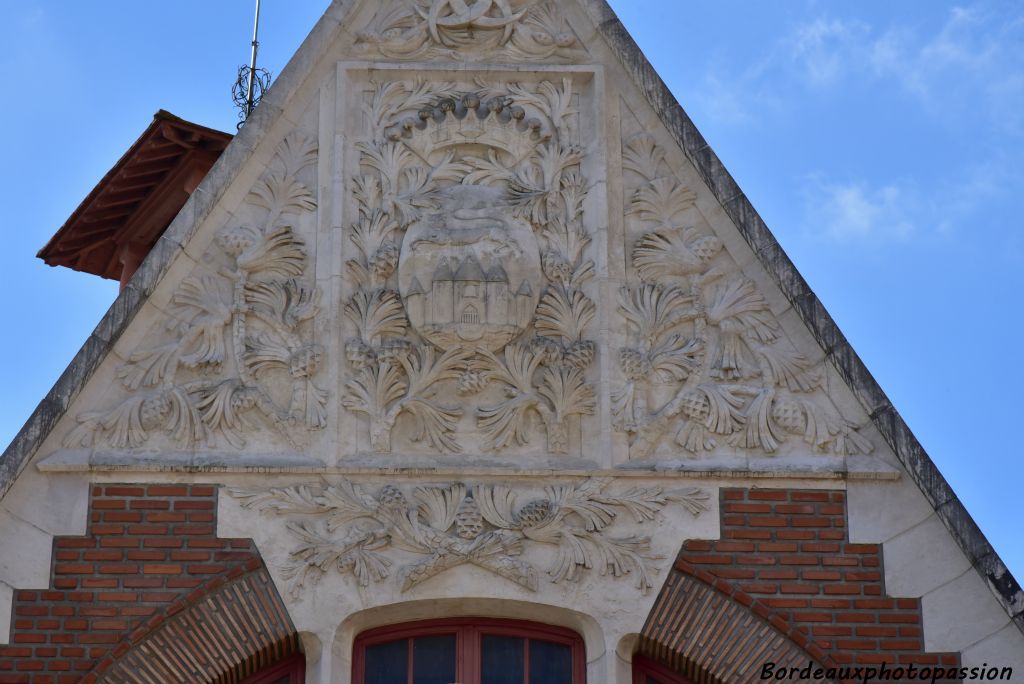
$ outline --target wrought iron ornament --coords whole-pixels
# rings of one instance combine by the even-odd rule
[[[238,114],[239,122],[237,126],[240,129],[254,108],[262,99],[265,92],[270,86],[272,75],[269,70],[261,68],[254,69],[248,65],[241,65],[239,69],[237,79],[232,88],[232,98],[235,106],[239,110]],[[249,97],[250,80],[252,84],[252,98],[251,103]]]
[[[239,109],[239,118],[238,129],[242,126],[262,98],[264,93],[269,87],[272,76],[268,70],[258,68],[256,64],[259,46],[258,35],[260,12],[260,0],[256,0],[253,36],[251,43],[251,57],[249,66],[244,65],[239,68],[238,77],[232,89],[233,102]]]

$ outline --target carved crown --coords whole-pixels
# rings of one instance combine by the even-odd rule
[[[392,141],[406,140],[410,146],[428,155],[436,151],[455,145],[476,144],[505,151],[517,161],[525,158],[541,143],[551,137],[540,118],[529,116],[523,107],[515,105],[509,97],[497,96],[485,100],[475,93],[468,93],[456,98],[445,98],[434,105],[420,109],[416,115],[403,118],[386,129],[385,136]]]

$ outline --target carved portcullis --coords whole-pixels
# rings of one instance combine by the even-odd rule
[[[617,487],[608,479],[594,479],[573,483],[549,484],[540,492],[493,483],[466,484],[461,482],[405,488],[391,484],[372,489],[351,481],[256,490],[235,489],[230,492],[243,506],[284,518],[294,543],[283,571],[293,596],[300,596],[308,583],[315,583],[331,571],[352,575],[361,587],[395,578],[403,592],[458,565],[470,564],[491,572],[531,591],[537,591],[540,574],[532,564],[521,558],[526,545],[547,545],[557,550],[554,561],[544,574],[550,582],[577,581],[589,570],[615,577],[632,576],[635,587],[645,593],[652,587],[658,557],[650,553],[648,536],[616,536],[611,528],[619,515],[641,524],[656,520],[665,505],[678,505],[696,517],[708,508],[709,493],[693,486],[671,491],[658,487]],[[395,567],[399,552],[404,552],[409,561]]]
[[[313,381],[324,361],[324,349],[312,341],[311,321],[318,311],[319,293],[308,279],[309,261],[306,245],[296,232],[299,218],[316,210],[312,179],[317,158],[317,143],[300,133],[293,133],[280,144],[273,161],[245,199],[261,218],[253,224],[231,223],[220,231],[200,267],[177,287],[168,312],[171,318],[157,342],[133,351],[117,374],[129,396],[111,409],[78,414],[78,426],[68,433],[64,445],[72,447],[106,445],[118,448],[139,448],[158,435],[168,436],[179,449],[228,446],[238,449],[246,447],[246,434],[269,430],[284,437],[294,447],[305,448],[310,432],[326,426],[328,394]]]
[[[579,94],[573,79],[544,80],[530,84],[481,78],[466,84],[408,81],[370,82],[363,109],[364,137],[357,144],[359,173],[349,179],[358,220],[346,230],[354,254],[347,262],[348,276],[346,354],[349,366],[343,406],[364,417],[373,451],[391,452],[395,425],[405,420],[409,440],[435,452],[462,452],[467,440],[483,451],[501,451],[545,440],[548,453],[568,453],[574,418],[592,414],[597,401],[589,374],[597,352],[590,325],[597,309],[587,288],[595,269],[588,252],[591,239],[584,222],[584,203],[590,188],[583,172],[584,153],[580,145]]]
[[[630,458],[641,459],[651,456],[659,445],[671,441],[691,457],[725,447],[773,454],[786,439],[801,438],[817,452],[847,455],[871,452],[872,444],[857,431],[857,426],[842,417],[823,390],[824,368],[801,355],[785,337],[761,290],[733,264],[718,237],[689,223],[698,195],[678,180],[666,164],[665,153],[650,135],[640,134],[623,141],[627,222],[636,237],[629,253],[635,283],[621,289],[619,307],[628,329],[629,345],[618,349],[618,363],[625,383],[612,397],[617,429],[630,435]]]

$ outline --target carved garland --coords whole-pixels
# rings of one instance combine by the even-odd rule
[[[695,517],[707,509],[708,492],[693,487],[670,493],[658,487],[636,487],[620,493],[607,492],[610,479],[591,479],[581,483],[547,486],[544,495],[521,503],[527,496],[501,484],[417,486],[408,494],[394,485],[386,485],[373,494],[352,481],[261,490],[230,490],[244,507],[287,518],[287,531],[301,542],[291,553],[283,571],[293,596],[299,596],[308,580],[315,583],[332,570],[354,576],[361,587],[388,579],[394,562],[385,552],[394,548],[423,557],[400,568],[398,574],[403,592],[455,566],[470,563],[535,591],[538,579],[535,567],[519,558],[527,542],[556,546],[556,560],[547,573],[551,582],[578,581],[587,569],[596,568],[600,574],[618,577],[633,573],[636,587],[645,593],[653,586],[651,561],[661,557],[651,555],[647,536],[612,537],[607,531],[619,513],[626,513],[638,524],[654,520],[667,503],[679,504]]]
[[[297,447],[305,445],[307,430],[325,427],[327,393],[312,382],[324,350],[310,341],[307,322],[317,313],[318,290],[302,278],[309,265],[304,243],[293,232],[294,217],[317,208],[312,192],[297,176],[317,160],[317,144],[296,133],[283,140],[271,165],[246,200],[266,211],[261,226],[235,226],[224,229],[216,238],[217,253],[210,254],[217,265],[184,280],[173,297],[167,329],[175,334],[169,342],[134,352],[116,374],[131,395],[114,409],[79,414],[78,424],[65,439],[66,447],[91,446],[103,443],[120,448],[139,448],[155,433],[169,434],[181,448],[213,445],[217,435],[237,450],[245,446],[244,432],[257,428],[249,416],[259,416]]]
[[[722,251],[722,241],[685,225],[685,213],[695,205],[696,195],[667,171],[664,155],[650,135],[640,134],[625,143],[623,165],[633,175],[634,191],[628,202],[628,217],[648,231],[634,244],[631,257],[640,284],[621,289],[620,308],[628,324],[631,344],[619,351],[619,365],[628,383],[612,398],[617,429],[631,434],[631,458],[648,457],[666,433],[674,432],[677,445],[694,454],[716,448],[720,436],[731,446],[773,452],[791,435],[799,436],[819,451],[840,454],[869,453],[873,445],[856,431],[856,426],[842,418],[822,392],[824,367],[812,364],[782,338],[780,326],[754,283],[715,259]]]
[[[465,397],[481,395],[475,423],[490,450],[527,444],[533,416],[539,416],[547,431],[550,452],[568,452],[570,417],[593,414],[596,395],[585,374],[595,357],[595,343],[585,337],[596,307],[583,289],[595,270],[584,254],[591,240],[583,225],[583,202],[589,189],[579,170],[583,152],[571,141],[570,120],[574,114],[572,82],[566,78],[559,86],[545,81],[532,90],[516,84],[497,87],[479,81],[477,91],[459,93],[453,83],[378,84],[364,109],[373,137],[358,145],[362,173],[352,180],[360,220],[349,231],[357,256],[346,263],[354,291],[344,309],[357,334],[345,346],[352,372],[346,383],[345,407],[368,417],[372,449],[381,453],[391,451],[391,431],[403,413],[416,422],[413,440],[443,451],[461,452],[455,433],[463,409],[436,400],[442,382]],[[449,339],[459,328],[477,324],[475,307],[444,325],[410,325],[410,302],[433,307],[416,276],[401,294],[396,288],[400,258],[417,264],[417,250],[478,249],[491,244],[495,263],[485,276],[475,254],[439,263],[434,274],[462,261],[457,274],[443,277],[482,288],[508,276],[504,269],[530,263],[530,249],[538,265],[535,277],[498,284],[493,298],[505,297],[503,326],[493,325],[479,346]],[[444,222],[454,216],[470,216],[463,223],[483,227],[450,230]],[[498,231],[480,217],[512,230],[523,224],[527,236]],[[506,216],[494,219],[484,205],[499,204]],[[538,298],[533,292],[542,273],[548,282]]]
[[[557,1],[518,0],[391,0],[383,3],[369,25],[357,34],[357,45],[391,59],[413,59],[436,58],[464,59],[469,55],[499,56],[513,61],[570,58],[580,53],[578,42],[562,15]]]

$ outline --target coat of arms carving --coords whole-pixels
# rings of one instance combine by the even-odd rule
[[[367,420],[371,448],[379,453],[392,451],[392,432],[403,415],[411,428],[410,439],[442,452],[463,452],[462,435],[470,432],[481,449],[498,450],[527,444],[542,427],[550,453],[568,453],[572,418],[593,413],[596,392],[586,376],[597,347],[586,335],[596,308],[586,288],[595,268],[586,254],[590,239],[582,217],[589,186],[582,172],[584,154],[579,144],[578,94],[571,79],[527,85],[476,80],[469,88],[452,83],[402,82],[374,84],[362,109],[368,136],[358,144],[360,173],[351,180],[359,219],[348,232],[357,254],[346,263],[352,288],[345,310],[353,328],[345,346],[350,368],[343,405]]]
[[[524,333],[532,321],[539,299],[537,287],[542,277],[538,244],[529,223],[513,215],[502,191],[484,186],[460,185],[444,191],[438,207],[410,226],[404,239],[399,269],[399,288],[411,326],[422,336],[444,351],[466,345],[496,351]]]

